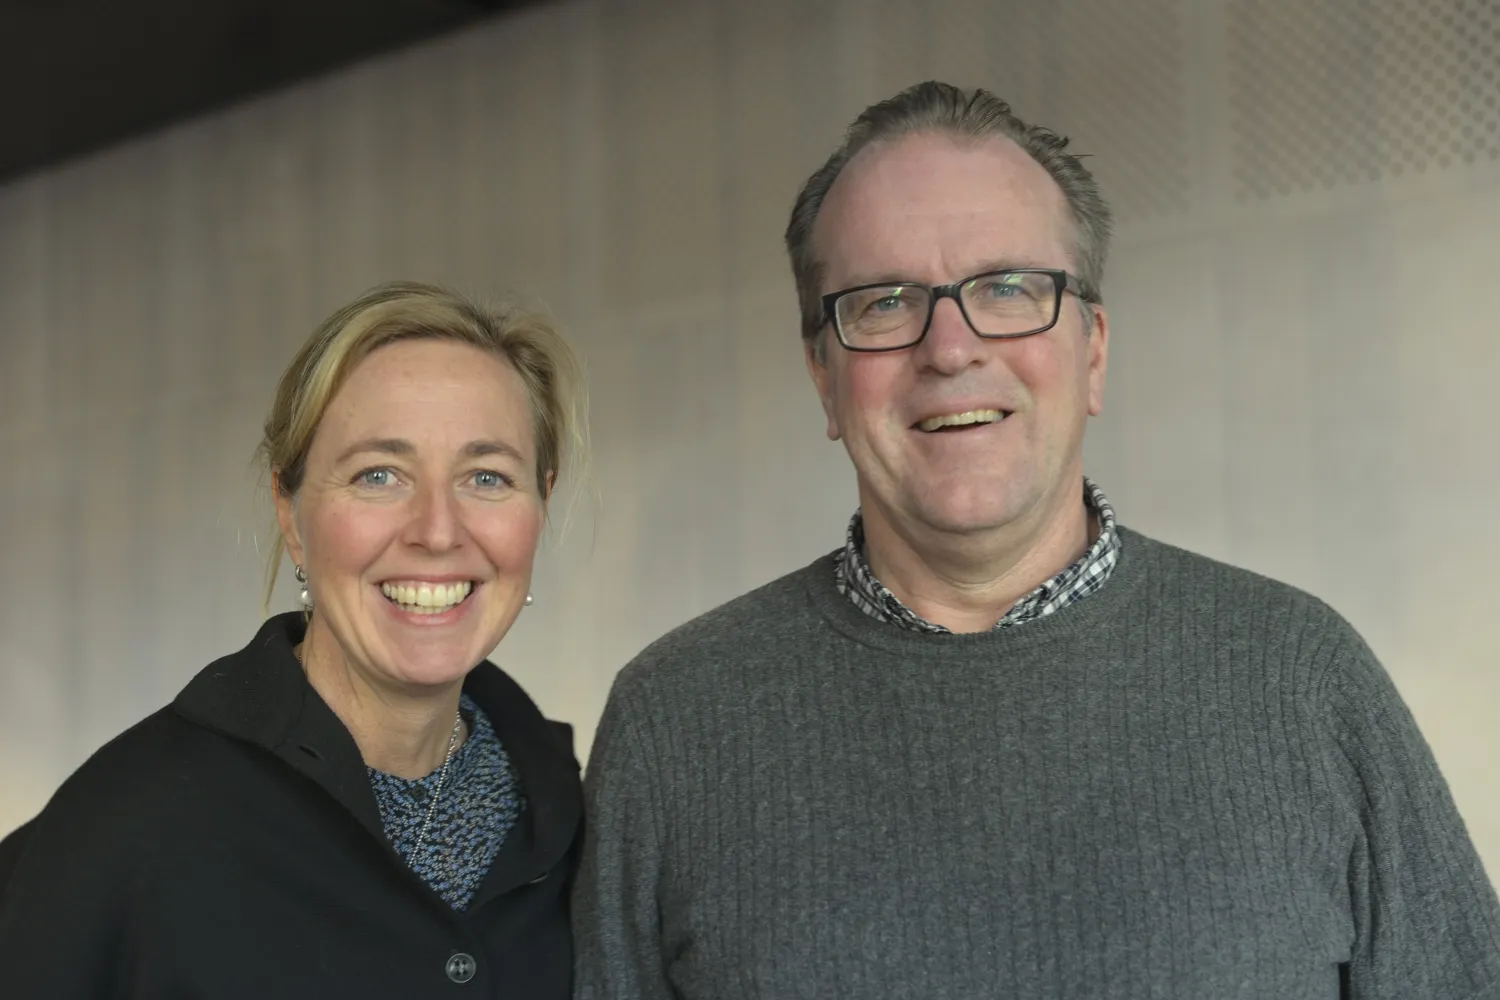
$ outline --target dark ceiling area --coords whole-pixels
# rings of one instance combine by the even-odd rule
[[[0,122],[0,182],[350,63],[462,27],[470,22],[537,0],[129,0],[0,0]]]

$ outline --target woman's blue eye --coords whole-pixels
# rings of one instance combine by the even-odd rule
[[[509,480],[501,474],[491,471],[479,471],[474,474],[475,484],[483,488],[498,488],[509,484]]]
[[[392,470],[383,468],[376,468],[363,471],[356,476],[356,482],[361,485],[375,487],[381,487],[389,485],[394,481]]]

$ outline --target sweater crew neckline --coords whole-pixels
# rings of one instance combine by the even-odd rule
[[[1142,600],[1150,550],[1157,543],[1120,525],[1118,529],[1121,543],[1119,562],[1106,585],[1087,598],[1047,616],[1007,629],[989,629],[977,632],[941,634],[918,633],[870,617],[836,589],[834,565],[842,550],[823,556],[801,571],[804,587],[813,607],[839,634],[868,647],[907,654],[919,651],[952,653],[968,649],[974,651],[1016,648],[1063,640],[1111,620]]]

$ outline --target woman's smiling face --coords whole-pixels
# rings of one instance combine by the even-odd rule
[[[494,650],[522,609],[545,516],[546,483],[538,482],[532,412],[525,384],[506,360],[453,339],[406,339],[378,348],[359,364],[333,398],[313,437],[300,490],[293,499],[277,495],[278,516],[292,559],[304,567],[314,605],[314,628],[327,628],[349,666],[398,686],[441,686],[459,679]]]

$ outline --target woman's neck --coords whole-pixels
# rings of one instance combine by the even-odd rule
[[[305,640],[294,649],[311,685],[350,731],[367,766],[408,780],[423,777],[440,768],[448,756],[451,742],[454,752],[467,736],[467,726],[459,723],[457,741],[453,738],[462,686],[461,680],[448,687],[415,694],[378,681],[348,661],[335,641],[311,624]]]

